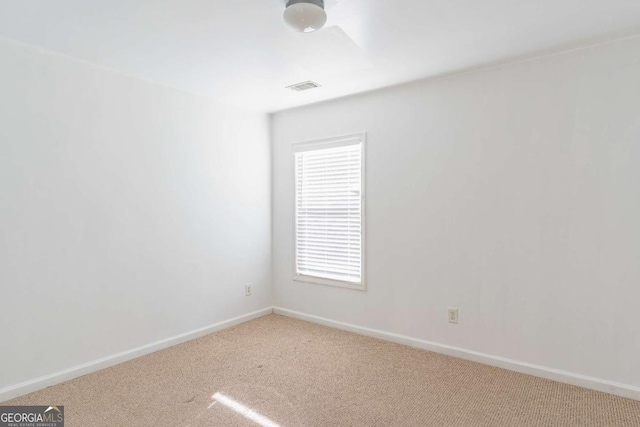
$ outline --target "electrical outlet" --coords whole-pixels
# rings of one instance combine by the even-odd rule
[[[252,286],[251,284],[247,284],[246,286],[245,284],[245,296],[251,296],[252,294]]]
[[[459,315],[458,308],[448,308],[448,321],[449,323],[458,324],[459,322]]]

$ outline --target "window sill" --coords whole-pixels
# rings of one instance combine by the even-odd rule
[[[318,277],[305,275],[295,275],[293,278],[294,281],[323,285],[350,289],[362,291],[366,291],[366,287],[364,283],[357,283],[337,280]]]

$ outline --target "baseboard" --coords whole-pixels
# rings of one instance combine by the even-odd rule
[[[546,367],[465,349],[382,331],[337,321],[278,307],[273,307],[274,313],[326,326],[417,348],[497,367],[581,387],[636,400],[640,400],[640,387],[633,386],[597,378]]]
[[[346,323],[278,307],[259,310],[202,328],[80,365],[48,375],[0,389],[0,403],[24,395],[103,369],[194,339],[273,313],[388,341],[497,367],[615,395],[640,401],[640,387],[633,386],[510,359],[410,337]]]
[[[170,347],[249,321],[272,313],[274,309],[270,307],[217,323],[182,334],[109,356],[51,374],[0,389],[0,402],[2,402],[21,396],[106,368]]]

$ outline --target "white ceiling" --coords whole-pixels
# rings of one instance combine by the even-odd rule
[[[260,111],[274,111],[378,88],[536,54],[607,40],[640,32],[640,0],[329,0],[327,6],[329,18],[326,29],[310,34],[297,34],[286,28],[281,17],[285,0],[0,0],[0,35],[88,61],[173,87],[210,96],[222,101]],[[284,86],[311,79],[321,84],[321,88],[299,93],[287,91]]]

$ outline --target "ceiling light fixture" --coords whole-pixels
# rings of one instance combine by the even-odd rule
[[[327,16],[324,7],[324,0],[288,0],[286,4],[286,8],[283,15],[285,22],[291,27],[297,31],[306,33],[318,30],[324,26],[327,20]]]

